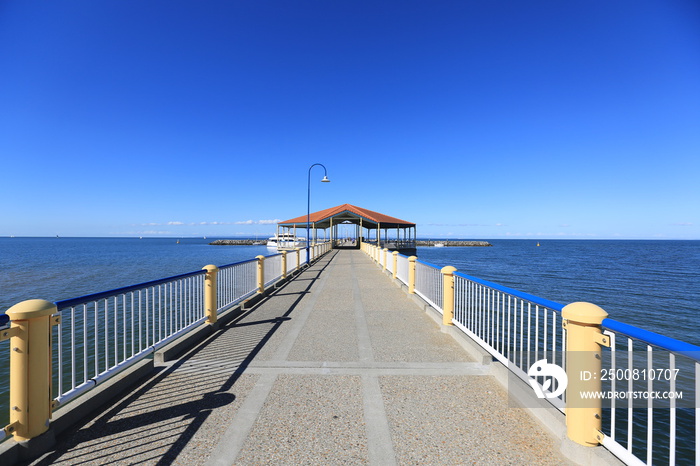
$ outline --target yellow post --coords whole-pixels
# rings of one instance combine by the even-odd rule
[[[301,248],[295,248],[296,254],[296,266],[295,270],[298,271],[299,271],[301,265],[300,262],[300,254]]]
[[[209,324],[213,324],[217,322],[217,312],[218,308],[217,299],[217,279],[218,267],[210,264],[202,268],[206,271],[204,289],[204,310],[208,325]]]
[[[393,271],[392,278],[395,279],[397,278],[397,271],[398,253],[399,255],[398,251],[394,251],[392,254],[393,256]]]
[[[287,251],[282,251],[281,267],[282,269],[282,279],[285,279],[287,275]]]
[[[408,259],[409,263],[408,282],[408,290],[409,294],[415,294],[415,284],[416,268],[416,264],[417,256],[410,256]]]
[[[257,293],[264,293],[264,264],[265,256],[259,255],[255,257],[258,261],[257,274],[257,280],[258,288]]]
[[[454,314],[454,278],[453,274],[457,269],[451,266],[446,266],[441,269],[441,273],[443,274],[443,325],[454,325],[452,322]]]
[[[383,261],[382,259],[383,265],[383,271],[385,271],[387,267],[386,268],[387,262],[387,258],[388,248],[384,248],[382,251],[383,255]]]
[[[38,436],[48,430],[51,414],[52,393],[51,380],[51,316],[58,311],[53,303],[43,300],[33,299],[16,304],[6,312],[12,322],[13,335],[10,340],[10,424],[16,423],[15,437],[16,441],[25,441]]]
[[[582,399],[582,393],[600,393],[602,385],[600,377],[602,366],[602,346],[610,346],[609,338],[603,334],[600,327],[602,322],[608,315],[603,309],[593,304],[584,302],[575,302],[564,307],[562,311],[563,325],[566,330],[566,369],[568,381],[566,393],[566,415],[567,433],[570,439],[585,446],[598,446],[602,441],[602,400],[598,398]],[[595,375],[591,377],[582,377],[583,373]]]

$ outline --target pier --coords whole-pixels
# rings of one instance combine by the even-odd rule
[[[231,264],[59,302],[28,300],[8,310],[12,325],[0,330],[0,340],[10,341],[12,373],[10,379],[10,423],[0,433],[13,437],[0,444],[1,464],[253,464],[622,464],[651,463],[660,450],[670,464],[687,464],[696,456],[697,412],[672,403],[666,418],[652,417],[659,404],[636,410],[604,405],[600,399],[581,404],[572,388],[575,374],[600,372],[613,347],[632,348],[639,341],[652,361],[665,360],[697,382],[699,348],[609,319],[603,310],[588,302],[563,305],[463,274],[448,266],[442,268],[363,242],[360,249],[332,249],[330,242],[311,246],[308,259],[302,249]],[[539,385],[547,396],[538,398],[528,379],[531,363],[565,364],[569,382],[566,399],[548,383]],[[48,327],[55,329],[46,351],[25,352],[27,340],[37,347]],[[42,383],[50,360],[57,361],[52,394]],[[577,351],[602,352],[607,356],[576,360]],[[600,390],[600,382],[587,380],[587,389]],[[637,429],[645,424],[654,428],[639,435]],[[522,349],[536,353],[531,362]]]
[[[248,309],[240,310],[205,341],[175,360],[158,366],[155,372],[97,413],[94,419],[59,437],[55,449],[32,464],[118,463],[129,464],[377,464],[554,464],[566,463],[550,435],[522,409],[509,408],[506,392],[482,361],[475,361],[451,336],[441,332],[440,325],[383,274],[365,254],[356,250],[339,250],[327,254],[302,273]]]

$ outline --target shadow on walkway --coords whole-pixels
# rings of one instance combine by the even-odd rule
[[[333,260],[338,252],[331,252],[293,279],[283,284],[249,309],[239,310],[240,314],[205,341],[168,367],[157,367],[155,375],[138,389],[96,415],[96,419],[87,421],[66,432],[58,438],[56,450],[29,464],[44,465],[61,463],[78,464],[119,461],[131,464],[145,462],[161,465],[172,464],[215,409],[235,403],[237,396],[229,392],[246,368],[284,323],[291,320],[290,316]],[[256,313],[273,299],[284,305],[274,308],[273,315],[258,316]],[[226,335],[238,329],[242,330],[233,343]],[[219,354],[215,359],[210,357],[212,352]]]

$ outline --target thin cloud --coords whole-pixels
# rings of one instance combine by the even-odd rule
[[[201,225],[199,226],[214,225],[275,225],[283,220],[277,219],[269,219],[255,220],[249,219],[249,220],[229,222],[213,221],[189,222],[189,223],[178,221],[171,221],[164,223],[151,222],[138,224],[140,226],[194,226]]]

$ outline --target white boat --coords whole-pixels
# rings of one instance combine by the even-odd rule
[[[292,234],[278,234],[271,237],[267,240],[266,246],[271,249],[293,249],[299,247],[306,247],[306,238],[296,236]]]

